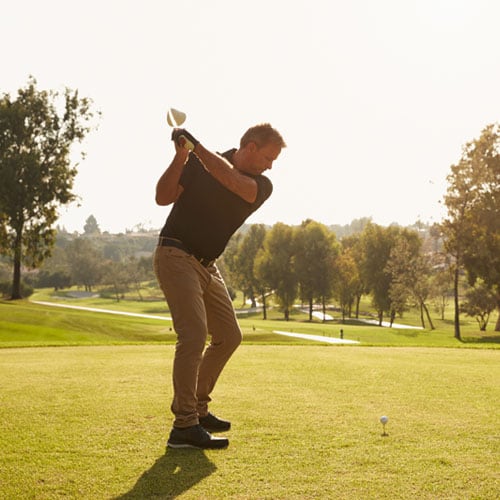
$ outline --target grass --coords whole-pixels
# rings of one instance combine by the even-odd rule
[[[215,392],[213,410],[233,420],[229,449],[222,451],[164,450],[171,417],[168,408],[172,394],[170,382],[173,345],[138,345],[12,349],[0,349],[0,377],[4,381],[0,395],[0,420],[2,427],[2,453],[0,457],[0,497],[9,499],[98,498],[235,498],[239,499],[314,498],[497,498],[499,487],[498,401],[500,397],[498,351],[481,349],[407,348],[243,345],[224,371]],[[385,438],[378,418],[383,414],[390,416]]]
[[[499,340],[494,332],[479,332],[474,322],[463,321],[464,343],[454,340],[452,323],[436,321],[436,331],[379,328],[352,321],[348,324],[309,322],[305,313],[293,312],[293,321],[286,322],[273,310],[265,322],[257,315],[245,315],[240,322],[246,338],[223,373],[214,393],[213,411],[234,421],[230,447],[225,451],[164,450],[171,419],[169,406],[172,395],[170,377],[175,341],[171,321],[138,318],[43,306],[24,301],[0,302],[0,348],[0,377],[0,427],[2,431],[2,452],[0,456],[0,499],[102,498],[140,499],[149,498],[220,498],[253,499],[336,498],[497,498],[500,482],[498,463],[500,458],[498,402],[500,398]],[[66,298],[66,303],[168,316],[163,303]],[[341,327],[345,337],[363,342],[359,346],[339,347],[275,335],[273,329],[338,337]],[[382,436],[381,414],[388,414],[387,436]],[[35,299],[54,300],[50,293],[42,292]],[[410,313],[401,323],[419,324]]]
[[[0,347],[33,346],[130,344],[155,342],[174,343],[175,339],[171,321],[164,321],[43,306],[26,301],[0,301]],[[277,330],[339,338],[341,328],[344,333],[344,338],[359,341],[364,346],[474,347],[479,348],[500,348],[500,336],[490,328],[489,332],[480,332],[475,321],[463,319],[462,328],[463,342],[456,341],[453,334],[453,325],[451,321],[434,320],[436,327],[434,331],[414,329],[388,328],[369,325],[353,319],[343,324],[338,320],[324,323],[318,320],[308,321],[308,314],[293,310],[292,321],[283,321],[282,313],[277,310],[271,310],[266,321],[262,320],[261,314],[247,314],[240,316],[240,324],[243,331],[245,344],[311,344],[310,341],[280,336],[272,332]],[[70,305],[145,314],[168,318],[168,312],[163,301],[149,301],[125,300],[118,302],[111,299],[88,298],[80,299],[64,298],[55,300],[50,292],[38,292],[32,300],[53,301]],[[415,314],[409,314],[397,322],[418,326]]]

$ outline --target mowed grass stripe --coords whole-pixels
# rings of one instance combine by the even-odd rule
[[[165,454],[165,442],[171,421],[169,409],[171,394],[170,375],[174,346],[167,345],[6,349],[0,351],[0,422],[2,430],[2,453],[0,457],[0,498],[119,498],[179,497],[190,498],[495,498],[499,488],[498,410],[500,365],[497,350],[355,347],[242,345],[224,371],[214,394],[213,411],[233,421],[228,451],[170,450]],[[381,414],[389,415],[386,438],[378,419]]]

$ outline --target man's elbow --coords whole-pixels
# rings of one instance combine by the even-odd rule
[[[174,200],[171,200],[166,196],[164,194],[160,193],[157,192],[155,198],[156,204],[160,206],[166,206],[170,204]]]

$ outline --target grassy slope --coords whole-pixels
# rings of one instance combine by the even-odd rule
[[[164,321],[81,311],[44,306],[24,301],[0,301],[0,347],[51,345],[109,344],[162,342],[173,343],[175,339],[171,321]],[[276,335],[272,331],[279,330],[335,337],[340,337],[340,329],[344,330],[344,338],[361,341],[362,345],[460,347],[483,347],[500,348],[500,337],[494,331],[479,332],[474,322],[465,320],[461,330],[466,342],[461,343],[454,339],[452,322],[435,320],[437,329],[433,331],[413,329],[383,328],[354,321],[342,324],[338,321],[323,323],[317,320],[309,323],[307,314],[294,312],[291,321],[287,322],[282,319],[282,314],[276,311],[270,311],[268,320],[263,321],[260,314],[240,316],[245,343],[302,344],[310,342]],[[168,312],[162,302],[116,301],[108,299],[65,299],[64,303],[75,305],[157,315],[164,318],[168,316]],[[416,318],[409,314],[403,321],[408,324],[418,325]],[[50,295],[38,294],[37,300],[53,300]]]
[[[174,498],[356,498],[495,498],[500,488],[498,469],[499,450],[497,402],[500,398],[498,351],[492,350],[406,348],[244,345],[239,349],[225,371],[214,393],[213,411],[233,420],[229,450],[221,451],[170,450],[165,453],[165,441],[170,423],[169,404],[171,396],[170,374],[174,346],[146,345],[15,349],[0,349],[0,379],[9,381],[0,392],[0,419],[2,430],[2,452],[0,456],[0,498]],[[384,437],[378,419],[381,414],[389,415],[388,436]]]

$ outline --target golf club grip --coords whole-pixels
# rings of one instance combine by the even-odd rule
[[[195,147],[195,145],[183,135],[180,135],[179,138],[179,144],[183,146],[184,148],[190,150],[188,151],[193,151]]]

